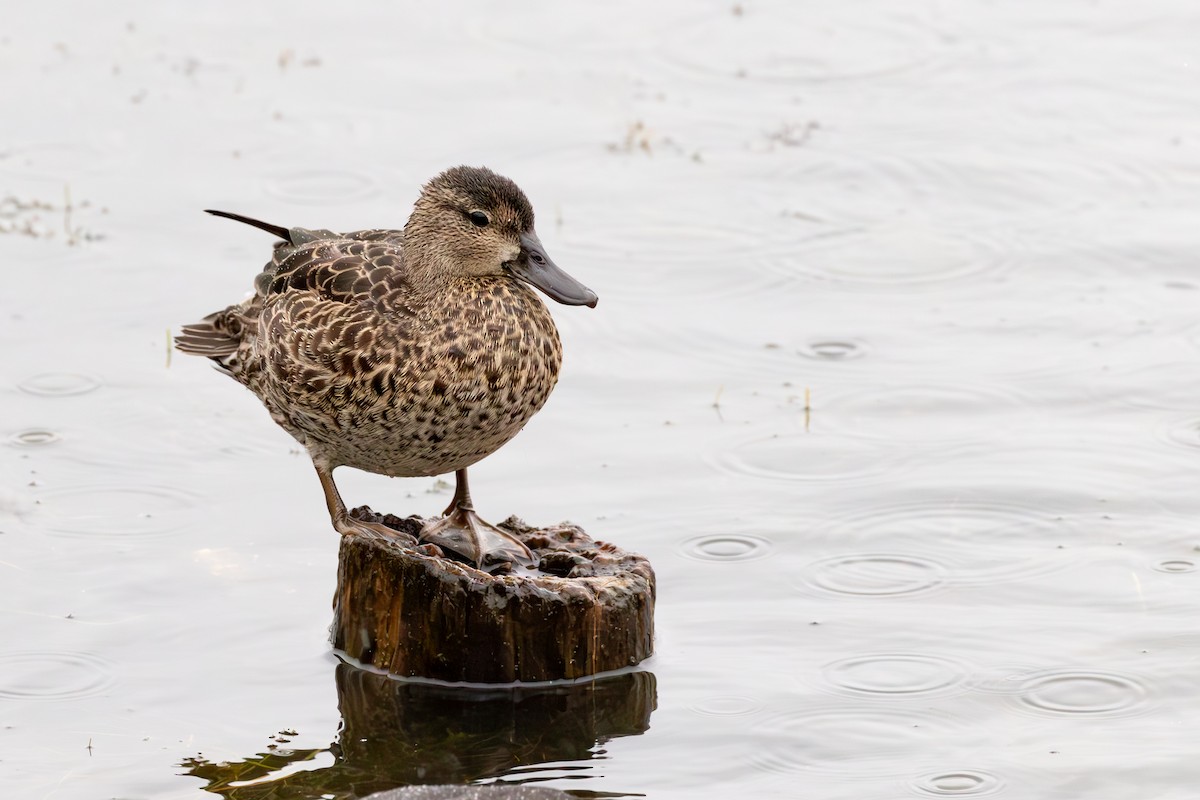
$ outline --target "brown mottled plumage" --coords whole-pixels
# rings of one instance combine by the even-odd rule
[[[209,212],[255,225],[280,237],[270,262],[255,281],[255,295],[184,329],[176,344],[182,352],[205,356],[260,398],[276,422],[307,447],[322,482],[334,526],[339,532],[365,531],[396,537],[395,531],[349,517],[330,474],[344,465],[391,476],[430,476],[456,471],[458,488],[444,519],[428,526],[421,538],[449,548],[481,564],[530,558],[523,545],[474,515],[466,480],[466,469],[510,440],[544,404],[557,380],[562,348],[551,316],[528,283],[566,304],[595,306],[595,295],[552,264],[534,233],[532,207],[514,182],[481,168],[455,167],[426,184],[403,231],[371,230],[340,234],[325,230],[287,229],[225,212]]]

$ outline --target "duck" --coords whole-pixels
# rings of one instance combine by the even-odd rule
[[[408,536],[387,526],[350,515],[334,481],[333,470],[344,466],[392,477],[455,475],[455,493],[441,517],[426,521],[413,545],[432,544],[488,571],[511,565],[536,566],[535,556],[520,540],[478,516],[469,493],[467,469],[511,440],[545,404],[559,377],[563,349],[554,321],[535,289],[562,305],[596,307],[597,294],[556,265],[537,236],[532,204],[515,182],[484,167],[455,166],[425,183],[402,230],[372,229],[341,233],[323,229],[287,228],[226,211],[206,211],[266,231],[278,239],[248,298],[183,327],[174,344],[182,353],[204,357],[259,398],[274,421],[304,446],[316,470],[333,527],[338,533],[396,540]]]

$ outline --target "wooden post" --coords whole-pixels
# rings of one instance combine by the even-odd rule
[[[342,537],[332,631],[333,644],[353,659],[396,675],[459,682],[502,683],[573,679],[637,664],[652,654],[655,577],[647,559],[609,544],[593,542],[578,526],[566,524],[543,529],[532,528],[514,517],[499,525],[522,540],[541,559],[538,573],[492,575],[450,558],[431,555],[397,541],[352,534]],[[376,514],[363,507],[352,514],[415,535],[425,520]]]

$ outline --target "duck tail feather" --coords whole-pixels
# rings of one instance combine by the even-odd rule
[[[260,229],[273,234],[283,240],[291,242],[291,238],[289,229],[268,223],[259,220],[234,213],[211,209],[205,209],[205,213],[237,221]]]
[[[208,322],[183,326],[181,334],[175,338],[174,344],[177,349],[187,354],[218,358],[236,354],[240,342],[228,333],[218,329]]]

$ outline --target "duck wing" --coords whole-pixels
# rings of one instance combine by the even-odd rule
[[[275,260],[256,282],[256,336],[244,376],[236,376],[262,396],[273,396],[296,420],[370,406],[393,385],[411,355],[416,317],[397,232],[365,231],[314,239],[296,247]]]
[[[276,300],[274,296],[292,293],[306,293],[317,301],[377,306],[387,299],[402,301],[407,284],[400,241],[395,237],[364,238],[361,234],[398,233],[369,231],[322,236],[296,246],[276,246],[275,258],[255,280],[256,292],[268,303]],[[304,231],[318,235],[326,232]]]
[[[413,313],[405,301],[409,293],[403,270],[402,230],[372,229],[341,234],[322,229],[286,228],[228,212],[208,211],[261,229],[278,236],[271,260],[255,280],[256,295],[241,303],[210,315],[198,323],[184,326],[174,345],[182,352],[211,358],[219,368],[245,384],[249,376],[241,375],[237,355],[244,343],[257,340],[265,322],[270,324],[267,340],[254,343],[276,350],[272,357],[294,353],[295,360],[307,362],[314,356],[326,365],[334,351],[363,350],[372,337],[362,335],[379,312],[397,324]],[[341,340],[352,339],[335,344],[329,338]]]

